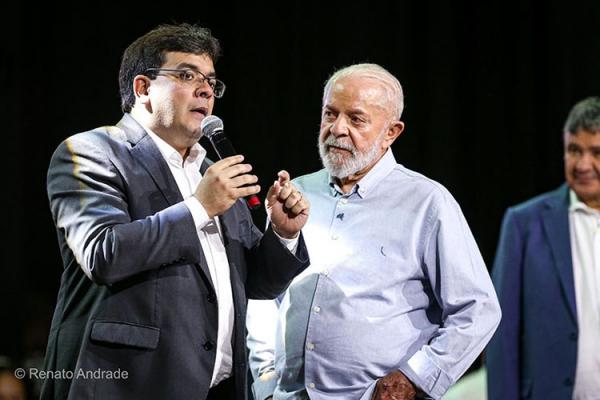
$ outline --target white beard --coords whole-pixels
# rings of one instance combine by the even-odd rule
[[[342,179],[357,173],[367,167],[376,159],[379,154],[384,137],[384,131],[378,137],[373,145],[367,151],[363,152],[359,151],[349,140],[343,141],[330,134],[326,140],[318,143],[320,157],[324,168],[328,171],[331,176]],[[340,148],[350,151],[352,155],[344,155],[327,150],[329,145],[333,145]]]

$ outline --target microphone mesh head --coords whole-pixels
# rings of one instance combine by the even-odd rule
[[[222,132],[224,127],[223,122],[220,118],[214,115],[210,115],[203,119],[200,127],[203,135],[210,139],[213,135],[217,133]]]

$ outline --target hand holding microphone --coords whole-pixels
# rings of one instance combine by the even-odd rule
[[[221,214],[231,207],[238,198],[244,197],[249,208],[254,210],[262,204],[256,195],[261,189],[257,184],[258,178],[254,175],[247,174],[253,169],[249,164],[241,164],[243,156],[237,155],[231,143],[224,133],[222,119],[212,115],[203,119],[201,126],[202,134],[208,138],[221,160],[217,162],[207,169],[196,191],[195,195],[204,207],[210,217]],[[285,171],[279,171],[278,178],[267,192],[267,212],[273,228],[280,236],[287,238],[296,237],[308,219],[310,204],[290,181],[290,175]]]
[[[217,116],[209,116],[201,122],[201,129],[203,133],[210,141],[221,160],[216,162],[206,170],[203,177],[194,194],[203,206],[210,218],[222,214],[230,208],[238,198],[245,197],[249,208],[253,209],[259,207],[261,203],[256,195],[260,190],[260,186],[256,184],[258,180],[257,176],[248,174],[253,168],[248,164],[240,164],[245,157],[237,155],[231,143],[223,133],[223,122]]]
[[[240,155],[225,158],[213,164],[207,169],[194,194],[194,195],[202,205],[210,218],[222,214],[230,208],[238,198],[254,195],[260,191],[260,186],[255,184],[259,179],[254,175],[247,174],[253,169],[249,164],[241,164],[244,158]]]

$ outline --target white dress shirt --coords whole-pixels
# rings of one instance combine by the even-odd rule
[[[600,392],[600,333],[600,211],[589,207],[579,200],[574,192],[570,190],[570,202],[569,215],[573,268],[579,332],[575,382],[573,400],[597,400]]]
[[[232,347],[231,342],[234,323],[234,311],[233,298],[230,277],[229,264],[224,246],[220,224],[218,217],[210,218],[202,205],[193,195],[202,178],[200,167],[206,155],[206,151],[197,143],[191,148],[188,156],[184,160],[179,152],[149,129],[145,127],[167,163],[175,180],[183,198],[192,215],[197,230],[198,236],[210,273],[212,282],[216,292],[218,308],[218,331],[216,347],[216,358],[211,383],[211,388],[232,375]]]

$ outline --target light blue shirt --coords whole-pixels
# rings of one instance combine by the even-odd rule
[[[312,264],[297,277],[277,303],[251,303],[248,312],[250,362],[255,381],[253,389],[258,400],[262,400],[272,392],[275,400],[318,399],[370,399],[377,380],[394,370],[400,370],[416,385],[435,399],[439,399],[466,370],[485,347],[499,323],[500,311],[496,295],[484,262],[458,204],[443,186],[396,163],[393,153],[389,151],[347,195],[342,192],[324,169],[293,181],[311,203],[310,217],[303,231]],[[273,370],[275,379],[268,380],[256,379],[260,375]]]

